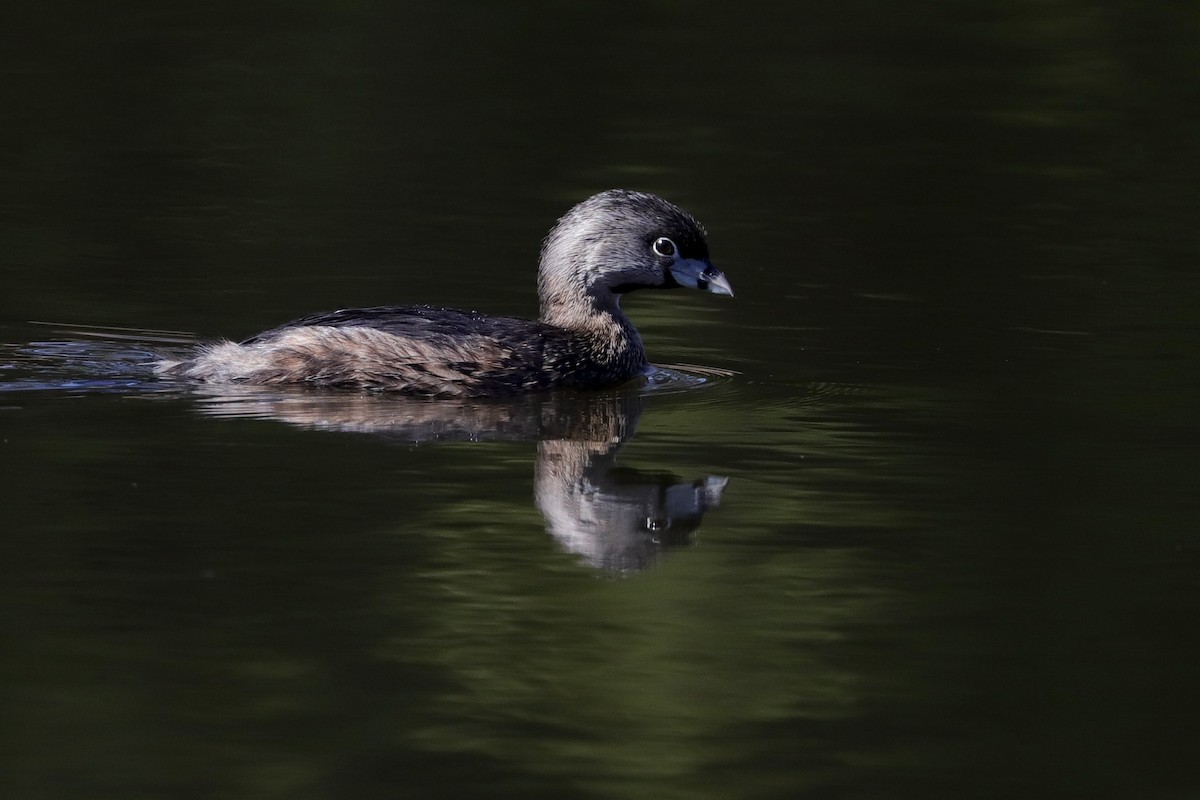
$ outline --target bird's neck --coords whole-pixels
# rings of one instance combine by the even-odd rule
[[[639,333],[619,305],[619,296],[605,290],[603,294],[589,293],[573,293],[569,296],[558,296],[551,294],[544,297],[541,306],[540,321],[595,340],[600,344],[603,351],[610,353],[637,354],[637,358],[644,358],[642,341]]]
[[[567,291],[546,291],[542,297],[540,318],[542,322],[569,330],[580,332],[611,327],[615,325],[632,326],[619,305],[619,297],[607,290],[589,291],[579,287],[569,287]]]

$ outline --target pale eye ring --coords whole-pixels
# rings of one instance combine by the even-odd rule
[[[652,247],[653,251],[658,255],[664,257],[673,257],[678,251],[678,249],[673,241],[666,237],[659,237],[653,242]]]

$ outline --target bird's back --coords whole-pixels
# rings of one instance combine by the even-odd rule
[[[615,352],[597,337],[526,319],[489,316],[469,311],[423,306],[394,306],[343,310],[304,317],[236,343],[226,342],[211,346],[193,360],[165,365],[162,371],[204,381],[261,384],[299,384],[322,387],[392,390],[418,396],[443,397],[501,396],[556,386],[599,387],[632,379],[646,365],[641,350]]]

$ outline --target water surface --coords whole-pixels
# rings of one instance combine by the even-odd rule
[[[1189,797],[1197,791],[1198,444],[1200,106],[1195,11],[1060,2],[975,9],[932,2],[746,9],[718,5],[501,9],[460,3],[421,10],[323,3],[147,9],[124,3],[7,13],[15,44],[5,53],[0,178],[0,456],[5,464],[0,701],[0,794],[14,798],[268,797]],[[342,306],[421,302],[532,316],[536,249],[553,220],[581,197],[616,184],[659,192],[697,214],[738,297],[645,292],[626,301],[666,382],[500,404],[428,404],[376,396],[192,389],[156,382],[146,363],[197,338],[245,336],[305,313]]]

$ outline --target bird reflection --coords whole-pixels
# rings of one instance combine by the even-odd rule
[[[619,572],[639,571],[658,564],[671,548],[688,544],[707,510],[718,505],[728,479],[714,475],[686,481],[671,473],[643,471],[616,465],[616,454],[633,436],[642,410],[642,398],[637,392],[559,393],[524,397],[507,402],[447,401],[430,402],[385,395],[346,395],[254,388],[225,387],[200,394],[201,412],[215,416],[267,418],[307,428],[366,433],[409,441],[518,440],[538,442],[534,475],[536,503],[551,534],[562,547],[592,567]]]

